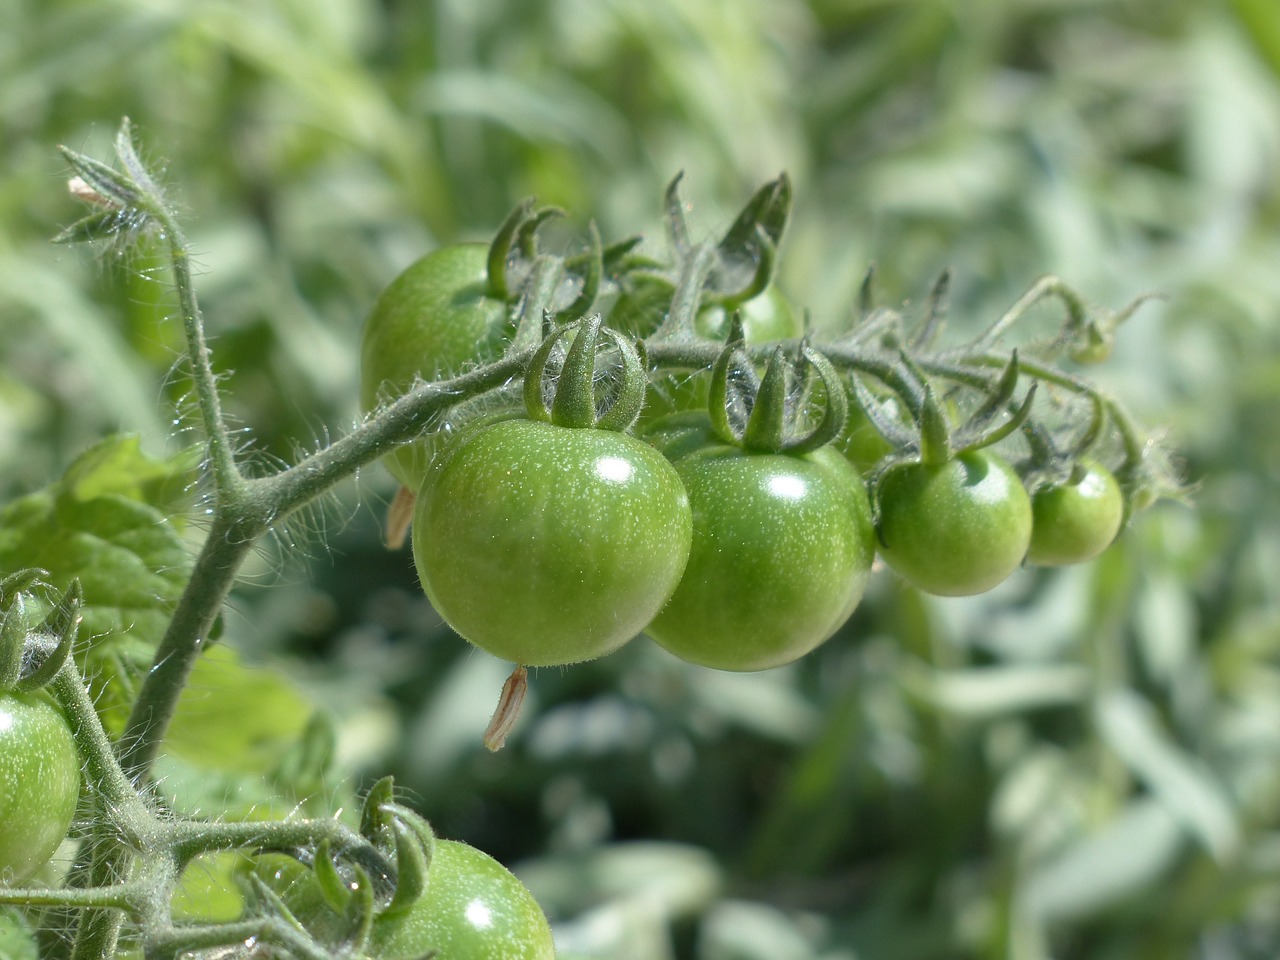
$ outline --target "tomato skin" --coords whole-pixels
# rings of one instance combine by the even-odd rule
[[[980,450],[959,455],[941,465],[911,463],[889,469],[878,484],[880,554],[892,569],[923,592],[943,596],[963,596],[985,592],[1007,578],[1023,561],[1030,541],[1032,521],[1030,500],[1015,471],[999,455]]]
[[[675,420],[676,429],[654,439],[667,452],[677,456],[675,467],[688,492],[695,526],[689,563],[677,591],[646,631],[652,639],[680,658],[696,664],[732,671],[760,671],[796,660],[830,637],[848,618],[864,593],[874,555],[874,536],[867,494],[857,471],[833,448],[826,447],[805,455],[748,453],[735,446],[707,443],[690,450],[699,438],[690,422]]]
[[[498,657],[529,666],[566,664],[605,655],[640,633],[675,589],[688,556],[692,524],[687,495],[676,472],[658,452],[632,436],[608,430],[563,427],[532,420],[504,420],[473,433],[447,455],[420,491],[413,526],[413,548],[420,581],[437,611],[461,636]]]
[[[1082,461],[1083,473],[1078,480],[1038,490],[1032,499],[1033,523],[1030,544],[1026,558],[1028,563],[1046,566],[1074,564],[1093,559],[1113,542],[1121,527],[1124,510],[1123,495],[1112,473],[1096,461]]]
[[[513,330],[507,303],[487,296],[487,246],[476,242],[443,246],[412,263],[380,294],[364,326],[361,351],[361,408],[368,412],[408,391],[417,380],[458,372],[468,363],[493,361],[500,357]],[[383,459],[390,471],[404,486],[416,491],[431,457],[434,441],[426,440],[402,446]]]
[[[384,960],[416,960],[435,949],[443,960],[554,960],[555,952],[550,926],[538,903],[520,880],[493,858],[468,844],[438,838],[433,845],[426,888],[421,898],[403,913],[379,914],[373,922],[369,955]],[[343,937],[344,919],[327,904],[310,869],[282,853],[259,856],[253,870],[275,890],[312,935],[327,943]]]
[[[80,760],[67,722],[57,707],[42,694],[4,693],[0,695],[0,885],[20,883],[48,861],[66,835],[76,808],[80,783]]]

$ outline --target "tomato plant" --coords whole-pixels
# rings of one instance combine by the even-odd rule
[[[1109,546],[1120,530],[1124,513],[1123,495],[1112,473],[1096,461],[1087,460],[1080,463],[1067,481],[1037,490],[1032,499],[1033,520],[1027,562],[1047,566],[1073,564],[1094,558]]]
[[[0,693],[0,826],[0,883],[18,883],[47,862],[66,835],[76,808],[80,782],[80,762],[67,722],[58,708],[42,693]]]
[[[961,596],[984,592],[1007,578],[1025,558],[1031,535],[1032,519],[1030,500],[1017,474],[1002,457],[984,449],[957,455],[940,464],[906,463],[887,470],[877,487],[879,551],[888,565],[907,581],[927,593],[945,596]]]
[[[498,358],[512,332],[507,302],[490,294],[488,267],[489,247],[478,243],[459,243],[439,248],[411,264],[379,296],[365,324],[361,348],[361,407],[367,412],[407,391],[417,380],[428,380],[457,371],[469,364]],[[389,471],[405,486],[416,491],[430,460],[431,447],[423,441],[399,447],[384,459]]]

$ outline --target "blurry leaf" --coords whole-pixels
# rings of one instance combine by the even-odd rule
[[[1201,762],[1181,750],[1159,726],[1156,716],[1150,705],[1133,691],[1118,690],[1102,698],[1097,709],[1097,722],[1102,736],[1114,752],[1153,793],[1159,802],[1219,860],[1224,860],[1237,849],[1240,839],[1240,828],[1225,788]]]
[[[0,905],[0,960],[40,960],[36,942],[16,908]]]
[[[1081,839],[1050,861],[1031,870],[1023,885],[1022,906],[1035,917],[1051,920],[1085,917],[1114,906],[1119,898],[1136,896],[1160,880],[1184,846],[1184,834],[1178,823],[1161,802],[1144,798],[1130,804],[1098,832]]]
[[[756,673],[731,673],[694,667],[688,669],[699,674],[690,686],[701,705],[719,719],[766,737],[783,742],[803,743],[808,740],[820,720],[819,715],[788,679],[792,672],[784,668]]]
[[[167,751],[205,768],[266,774],[272,772],[304,731],[314,708],[281,673],[262,666],[245,667],[233,650],[221,644],[211,647],[195,664],[165,739]]]
[[[1184,585],[1170,575],[1157,572],[1144,578],[1137,594],[1134,625],[1146,668],[1155,679],[1164,685],[1171,685],[1184,673],[1194,657],[1197,613],[1193,602]]]
[[[817,954],[808,939],[791,918],[777,908],[763,904],[732,900],[718,903],[707,913],[700,926],[698,960],[815,960]]]
[[[102,441],[75,460],[61,480],[0,507],[0,572],[33,565],[47,569],[54,586],[62,589],[78,576],[86,596],[77,649],[85,659],[85,674],[95,679],[95,695],[108,726],[121,721],[129,699],[127,687],[133,673],[146,667],[188,576],[191,555],[165,511],[177,511],[194,477],[190,456],[180,455],[164,462],[142,455],[135,436],[117,436]]]
[[[904,672],[904,682],[910,691],[942,711],[969,717],[982,718],[1078,703],[1089,694],[1092,676],[1086,668],[1076,665],[988,667],[948,671],[936,671],[917,663]]]
[[[687,916],[702,910],[717,893],[722,881],[722,869],[707,851],[692,846],[654,841],[616,844],[578,855],[542,859],[519,864],[516,871],[546,910],[553,914],[574,914],[591,905],[608,901],[640,901],[667,918]]]

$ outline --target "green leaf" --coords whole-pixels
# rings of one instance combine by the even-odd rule
[[[11,907],[0,906],[0,960],[39,960],[39,954],[36,942],[18,910]]]
[[[77,653],[87,676],[93,677],[98,707],[109,728],[123,720],[135,675],[147,668],[174,605],[189,576],[190,552],[179,535],[178,513],[189,500],[196,473],[190,452],[167,460],[155,460],[142,453],[136,436],[107,437],[76,459],[61,479],[0,508],[0,575],[33,565],[49,570],[49,581],[61,591],[79,577],[85,596]]]

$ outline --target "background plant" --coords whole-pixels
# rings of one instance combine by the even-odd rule
[[[173,431],[155,390],[178,349],[164,286],[140,257],[126,270],[97,268],[46,245],[69,214],[55,142],[100,155],[120,113],[131,114],[179,176],[220,363],[236,371],[230,407],[264,460],[355,417],[353,344],[371,296],[407,261],[441,240],[481,236],[524,194],[598,216],[605,235],[658,216],[652,200],[674,168],[688,171],[696,221],[714,230],[754,184],[787,168],[800,198],[780,283],[820,321],[847,313],[868,260],[877,260],[885,300],[920,299],[939,268],[955,267],[954,326],[995,317],[1042,271],[1063,276],[1096,303],[1120,304],[1152,288],[1167,296],[1128,323],[1101,377],[1148,421],[1168,423],[1198,490],[1195,511],[1162,507],[1091,569],[1021,577],[986,599],[924,602],[882,577],[846,638],[790,671],[729,680],[635,649],[574,672],[541,675],[523,732],[496,761],[475,751],[497,667],[437,633],[403,556],[376,546],[384,475],[371,472],[312,522],[328,532],[280,531],[289,549],[256,562],[271,591],[242,587],[224,624],[225,643],[257,661],[303,660],[288,671],[337,710],[339,771],[394,770],[444,836],[463,836],[505,859],[539,857],[526,876],[575,942],[604,955],[665,956],[836,956],[854,949],[874,955],[1265,955],[1274,943],[1275,693],[1269,677],[1276,640],[1275,385],[1275,20],[1267,7],[1241,3],[995,4],[980,12],[943,3],[495,5],[478,14],[466,7],[9,4],[0,63],[6,161],[1,259],[5,493],[33,491],[109,428],[139,431],[155,457]],[[307,720],[306,697],[255,671],[276,721],[244,734],[245,757],[209,748],[213,712],[246,713],[212,695],[169,760],[168,790],[263,809],[285,750]],[[162,471],[142,499],[167,496]],[[226,688],[215,672],[192,689]]]

